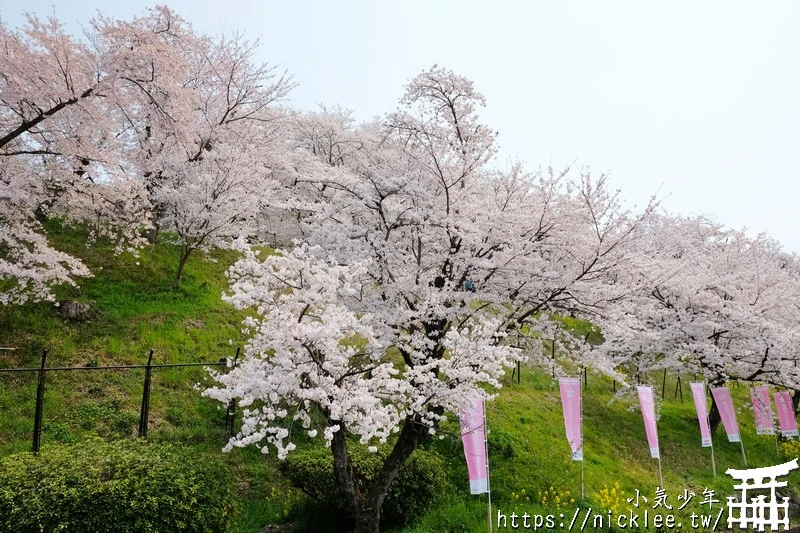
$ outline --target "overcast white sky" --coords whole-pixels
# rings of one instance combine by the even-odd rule
[[[392,110],[407,80],[436,62],[472,79],[488,99],[482,120],[500,132],[501,158],[521,158],[531,166],[562,166],[574,160],[600,171],[608,170],[631,204],[641,205],[657,192],[667,210],[683,214],[707,214],[728,226],[768,232],[789,250],[800,252],[798,223],[800,123],[800,2],[608,2],[572,2],[406,1],[401,2],[171,1],[167,4],[206,33],[236,28],[261,41],[261,59],[286,68],[300,84],[291,97],[296,108],[313,108],[317,102],[344,105],[363,119]],[[134,0],[112,4],[95,0],[67,1],[27,0],[25,8],[10,0],[0,0],[0,16],[13,27],[23,24],[23,8],[43,16],[54,13],[76,32],[98,10],[125,19],[153,4]]]

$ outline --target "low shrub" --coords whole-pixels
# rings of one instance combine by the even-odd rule
[[[446,489],[445,466],[440,456],[434,452],[418,449],[411,456],[402,467],[392,484],[383,505],[381,516],[383,524],[402,525],[420,518]],[[292,484],[313,498],[323,507],[347,513],[345,500],[339,489],[335,478],[332,453],[326,449],[317,449],[312,451],[292,452],[281,466],[281,470]],[[351,447],[350,452],[352,463],[358,477],[362,491],[366,491],[379,472],[385,458],[382,453],[370,453],[358,447]]]
[[[220,532],[228,530],[233,508],[233,487],[230,474],[220,458],[198,457],[189,449],[137,440],[125,440],[108,443],[100,439],[93,439],[69,446],[51,445],[43,448],[39,455],[24,453],[9,456],[0,460],[0,532],[109,532],[164,532],[169,531]]]

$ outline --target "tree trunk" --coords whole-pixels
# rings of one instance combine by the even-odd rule
[[[153,227],[145,232],[145,237],[151,245],[157,244],[160,235],[160,231],[161,227],[158,223],[154,223]]]
[[[356,530],[360,533],[375,533],[379,532],[380,508],[375,509],[369,508],[368,503],[363,496],[359,488],[355,472],[347,450],[347,438],[344,424],[339,421],[340,430],[334,433],[331,448],[334,458],[334,472],[340,490],[344,496],[351,515],[355,522]]]
[[[714,433],[719,424],[721,420],[721,416],[713,396],[712,394],[712,403],[709,415],[710,430],[712,434]]]
[[[340,430],[335,433],[331,445],[334,461],[334,471],[340,489],[346,500],[358,533],[375,533],[379,531],[381,509],[391,484],[408,458],[419,445],[423,437],[422,427],[416,417],[408,417],[389,456],[387,457],[377,478],[373,481],[368,494],[362,494],[347,450],[347,439],[344,423],[338,422]]]
[[[792,400],[793,410],[795,417],[796,418],[797,418],[798,412],[798,408],[800,404],[800,391],[795,390],[792,396]]]
[[[355,521],[356,531],[359,533],[379,533],[380,509],[375,510],[369,509],[362,509],[355,517]]]
[[[174,281],[174,287],[178,288],[182,279],[183,274],[186,262],[187,262],[190,255],[193,250],[193,248],[184,245],[181,250],[181,254],[178,268],[176,277]]]

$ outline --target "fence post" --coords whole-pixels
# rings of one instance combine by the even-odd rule
[[[681,402],[683,402],[682,387],[682,383],[680,375],[678,375],[676,383],[675,390],[674,399],[676,399],[680,393]]]
[[[662,386],[662,400],[664,400],[665,394],[665,388],[667,372],[667,369],[665,368],[663,373]]]
[[[46,361],[48,350],[43,350],[40,369],[38,374],[38,378],[36,402],[32,448],[34,454],[38,454],[40,450],[43,413],[43,405],[45,385]]]
[[[229,400],[226,416],[226,429],[229,433],[231,437],[235,436],[235,427],[236,407],[236,403],[235,399]],[[237,347],[236,353],[235,355],[233,364],[231,368],[235,368],[240,352],[240,347]]]
[[[152,361],[154,350],[151,348],[149,355],[147,365],[145,369],[145,376],[140,414],[138,437],[147,439],[149,411],[149,401],[150,397]]]

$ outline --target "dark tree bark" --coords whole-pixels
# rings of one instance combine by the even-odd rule
[[[710,430],[712,434],[715,433],[716,429],[719,425],[721,421],[721,415],[715,400],[713,394],[711,395],[712,401],[711,407],[709,413],[709,420]],[[709,381],[709,387],[718,387],[724,385],[725,381],[721,379],[717,378]]]
[[[378,533],[382,506],[391,484],[406,461],[423,440],[423,428],[415,417],[408,417],[405,422],[392,451],[386,459],[380,472],[367,493],[362,493],[347,450],[347,439],[344,423],[337,422],[341,429],[334,434],[331,447],[334,458],[334,470],[339,488],[347,500],[347,504],[355,523],[356,529],[359,533]]]
[[[144,235],[150,245],[154,245],[158,244],[161,233],[161,226],[156,219],[153,225],[153,227],[147,230]]]
[[[186,262],[187,262],[190,255],[193,250],[194,249],[185,245],[181,249],[181,254],[178,268],[176,278],[174,281],[174,287],[177,288],[179,287],[181,282]]]
[[[77,103],[81,100],[87,98],[92,95],[94,91],[94,87],[86,89],[79,97],[74,97],[70,99],[62,101],[45,111],[41,112],[36,116],[32,118],[23,120],[15,129],[9,132],[0,139],[0,149],[21,135],[25,134],[44,120],[66,108]]]
[[[712,403],[711,408],[709,412],[709,416],[710,430],[712,434],[716,431],[716,429],[721,421],[721,416],[719,410],[712,394]]]
[[[340,430],[335,433],[331,445],[334,461],[334,470],[338,485],[346,499],[358,533],[378,533],[382,506],[391,485],[402,467],[414,451],[428,435],[428,427],[421,423],[418,414],[406,417],[391,452],[385,460],[378,475],[372,482],[366,493],[361,492],[358,479],[347,451],[347,432],[344,424],[340,421],[330,420],[331,425],[339,425]],[[428,355],[427,360],[438,360],[444,357],[445,350],[440,341],[447,329],[448,325],[446,318],[427,320],[423,324],[425,335],[435,343]],[[406,365],[413,366],[411,355],[401,350]],[[448,269],[443,266],[443,272]],[[434,376],[438,372],[433,370]]]
[[[376,511],[377,515],[373,520],[369,509],[365,509],[365,502],[358,485],[354,469],[347,450],[347,442],[346,429],[343,423],[339,422],[340,429],[333,436],[331,447],[334,459],[334,472],[339,488],[346,500],[348,508],[356,523],[358,531],[377,532],[380,516],[380,509]]]

